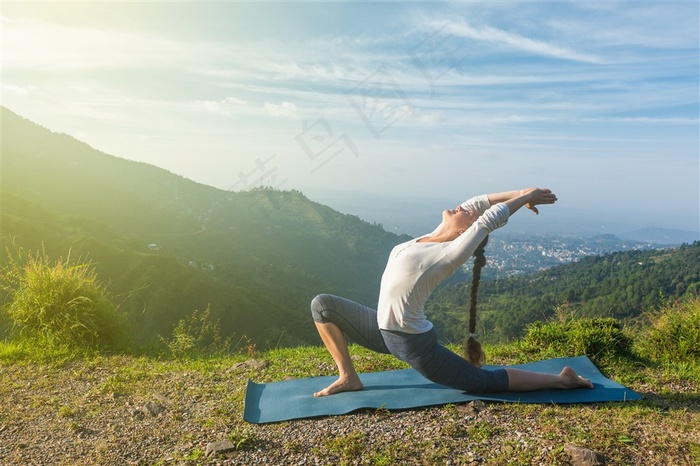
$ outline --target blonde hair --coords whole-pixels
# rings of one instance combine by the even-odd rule
[[[485,355],[481,347],[481,343],[476,340],[476,320],[477,298],[478,289],[481,275],[481,270],[486,263],[484,251],[488,241],[488,235],[481,243],[473,254],[475,258],[473,267],[471,291],[469,315],[468,316],[468,324],[469,336],[465,338],[463,351],[465,359],[480,368],[485,362]]]

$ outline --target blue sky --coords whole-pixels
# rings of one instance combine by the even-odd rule
[[[155,2],[151,3],[2,3],[2,105],[55,131],[68,133],[107,153],[159,166],[197,181],[225,189],[240,190],[262,184],[305,191],[312,199],[331,204],[339,196],[367,203],[358,191],[393,201],[395,208],[413,216],[411,209],[429,202],[454,204],[474,194],[538,185],[551,187],[561,198],[549,221],[575,216],[595,229],[651,226],[700,231],[699,76],[699,14],[697,2],[493,2],[431,3],[226,3]]]

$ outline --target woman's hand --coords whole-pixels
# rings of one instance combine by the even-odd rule
[[[528,201],[523,205],[536,214],[540,214],[536,206],[546,204],[553,204],[557,201],[557,197],[550,189],[544,188],[529,188],[522,191],[520,195],[527,196]]]
[[[502,202],[508,206],[511,215],[515,213],[521,207],[525,206],[536,214],[540,213],[536,206],[546,204],[552,204],[557,201],[557,197],[550,189],[533,187],[527,189],[488,194],[488,197],[491,205]]]

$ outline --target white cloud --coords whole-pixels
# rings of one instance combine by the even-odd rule
[[[436,112],[432,112],[426,113],[427,112],[422,112],[418,115],[418,119],[421,124],[428,125],[434,125],[442,123],[444,121],[444,117]]]
[[[247,105],[245,100],[235,97],[227,97],[224,99],[219,101],[209,100],[197,100],[193,103],[198,107],[208,112],[225,115],[231,115],[235,109]]]
[[[637,125],[637,124],[660,125],[696,125],[700,124],[700,120],[697,118],[682,118],[672,117],[668,118],[658,117],[613,117],[609,118],[582,118],[578,120],[583,122],[604,123],[613,123],[632,124]]]
[[[505,45],[520,50],[548,57],[587,63],[602,64],[604,60],[593,54],[578,52],[562,46],[510,32],[490,26],[473,27],[464,20],[460,19],[441,24],[436,22],[431,22],[431,28],[442,28],[445,34],[451,34],[460,37]]]
[[[270,115],[277,117],[282,117],[297,118],[297,106],[293,103],[285,101],[280,104],[265,103],[264,108]]]
[[[579,2],[573,5],[574,13],[564,18],[552,17],[545,20],[547,25],[557,35],[565,34],[569,36],[585,38],[589,44],[608,48],[633,47],[676,49],[691,48],[697,47],[698,23],[698,7],[696,2],[637,2],[633,8],[617,5],[613,2]]]
[[[38,90],[35,86],[29,85],[20,86],[7,83],[2,83],[2,91],[11,93],[23,95],[35,92]]]

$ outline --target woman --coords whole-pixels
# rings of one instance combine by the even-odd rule
[[[538,214],[537,205],[555,204],[557,198],[549,189],[532,188],[524,190],[489,194],[474,197],[452,210],[443,211],[441,224],[431,233],[398,245],[392,250],[382,277],[377,311],[346,299],[326,294],[315,297],[311,304],[312,315],[319,334],[338,367],[339,378],[329,386],[313,395],[319,397],[345,391],[361,390],[363,385],[353,366],[345,337],[346,333],[354,342],[374,351],[392,354],[412,367],[431,381],[457,389],[476,393],[549,389],[594,388],[589,380],[579,376],[570,367],[564,367],[559,375],[547,374],[508,368],[485,370],[471,363],[439,344],[435,330],[424,314],[423,307],[431,292],[471,257],[490,232],[506,224],[509,217],[524,206]]]

